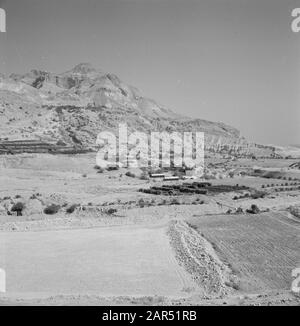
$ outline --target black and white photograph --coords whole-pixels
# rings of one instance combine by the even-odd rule
[[[300,0],[0,0],[0,309],[5,306],[108,307],[98,320],[124,320],[133,325],[138,319],[153,320],[200,320],[193,307],[222,306],[300,306]],[[113,312],[116,307],[173,307],[173,310],[158,311],[143,316]],[[183,312],[175,307],[190,307]]]

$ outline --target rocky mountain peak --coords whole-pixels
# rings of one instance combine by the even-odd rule
[[[90,63],[81,63],[77,65],[70,71],[69,72],[76,74],[86,75],[90,73],[93,73],[97,71]]]

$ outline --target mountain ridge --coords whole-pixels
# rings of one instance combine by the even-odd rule
[[[205,135],[205,147],[207,151],[234,154],[242,153],[250,155],[259,149],[263,154],[272,155],[272,147],[258,147],[247,142],[238,129],[223,123],[191,118],[174,112],[142,94],[137,88],[125,83],[116,75],[94,68],[90,63],[81,63],[69,70],[58,74],[35,69],[25,74],[12,74],[7,77],[0,75],[0,108],[1,122],[0,138],[17,139],[23,139],[54,140],[85,147],[94,147],[98,133],[104,130],[117,131],[118,123],[126,122],[130,131],[150,131],[203,131]]]

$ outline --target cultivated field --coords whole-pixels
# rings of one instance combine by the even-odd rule
[[[287,213],[273,212],[256,215],[240,215],[228,216],[221,215],[196,218],[189,220],[190,225],[194,228],[205,238],[211,243],[219,256],[232,270],[237,276],[239,280],[238,288],[242,291],[253,292],[267,291],[277,289],[290,289],[292,281],[291,271],[295,268],[300,266],[300,222],[293,218]]]
[[[10,233],[2,233],[0,237],[4,237],[5,255],[4,261],[0,263],[7,273],[7,292],[11,295],[19,294],[35,298],[56,295],[84,294],[88,295],[95,294],[102,296],[156,296],[154,295],[181,297],[196,290],[196,286],[186,271],[180,267],[173,256],[165,228],[125,227],[117,227],[113,228],[100,228],[80,230]]]

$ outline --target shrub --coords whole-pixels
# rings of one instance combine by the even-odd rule
[[[240,207],[238,207],[236,211],[237,214],[242,214],[243,213],[243,209]]]
[[[110,215],[117,213],[117,209],[111,208],[110,207],[107,211],[107,214]]]
[[[17,202],[19,203],[14,204],[12,208],[11,209],[12,212],[17,212],[18,217],[19,216],[22,216],[22,212],[25,207],[25,205],[21,202]]]
[[[58,205],[52,204],[50,205],[44,209],[44,213],[48,215],[53,215],[57,213],[58,213],[59,209],[60,211],[60,206]]]
[[[107,171],[115,171],[119,170],[119,167],[117,166],[109,166],[107,169]]]
[[[260,211],[257,205],[253,204],[251,206],[251,210],[256,213],[259,213]]]
[[[145,203],[143,199],[141,198],[138,202],[138,204],[142,209],[145,205]]]
[[[252,207],[251,208],[246,210],[248,212],[246,213],[254,214],[258,214],[260,211],[258,207],[256,207],[258,206],[254,204],[250,206]]]
[[[72,205],[66,209],[66,211],[68,214],[72,214],[74,212],[78,205],[76,204],[74,204]]]
[[[97,170],[97,173],[103,173],[104,171],[105,170],[101,167],[97,165],[96,166],[95,164],[94,169]]]
[[[128,172],[127,171],[125,175],[128,177],[134,178],[137,176],[135,174],[129,171]]]
[[[180,202],[175,198],[173,199],[172,200],[170,204],[173,205],[180,205]]]
[[[251,194],[251,198],[253,199],[264,198],[266,194],[265,192],[259,191],[255,191],[255,192]]]

